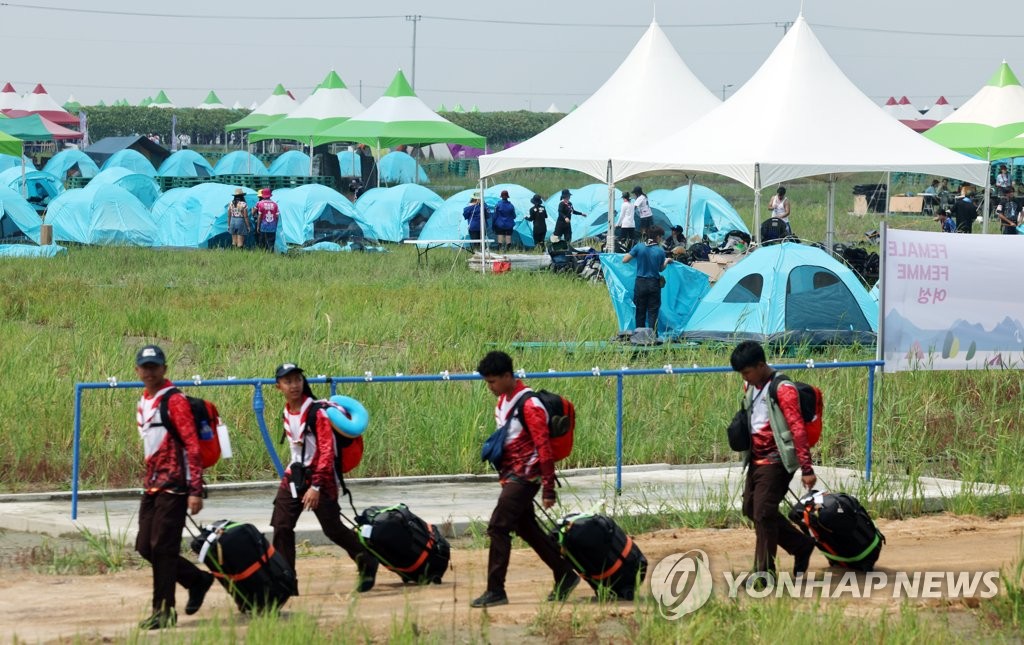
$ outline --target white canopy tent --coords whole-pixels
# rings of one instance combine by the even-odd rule
[[[633,152],[628,159],[614,162],[622,177],[684,171],[710,172],[732,178],[754,189],[754,234],[759,237],[761,188],[796,178],[822,176],[829,179],[827,246],[831,250],[834,236],[834,182],[839,174],[872,171],[911,171],[953,177],[976,183],[984,181],[987,165],[931,142],[893,119],[858,89],[836,65],[801,15],[754,76],[723,104],[687,128]],[[835,106],[828,110],[820,109],[822,105]]]
[[[614,206],[614,183],[633,174],[622,170],[613,160],[627,158],[638,147],[657,140],[669,133],[688,125],[722,103],[699,80],[681,58],[657,23],[653,22],[627,57],[613,74],[591,97],[561,120],[537,135],[507,150],[480,157],[481,178],[512,169],[549,167],[576,170],[608,183],[610,206]],[[614,241],[614,209],[609,210],[609,249]]]

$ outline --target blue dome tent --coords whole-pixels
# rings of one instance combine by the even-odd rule
[[[116,185],[128,191],[141,201],[147,208],[151,208],[161,194],[160,188],[154,179],[144,174],[137,173],[122,167],[104,169],[89,182],[88,187],[97,188],[103,185]]]
[[[101,167],[101,171],[111,168],[124,168],[133,172],[146,175],[152,177],[156,177],[156,170],[153,165],[145,156],[133,149],[127,148],[114,153],[105,161]]]
[[[728,201],[716,192],[704,186],[694,184],[692,201],[689,196],[690,186],[682,186],[672,190],[661,189],[653,190],[648,195],[650,205],[654,214],[655,224],[663,227],[667,234],[672,226],[682,226],[687,240],[708,238],[712,247],[720,246],[729,232],[736,229],[750,235],[746,224]],[[686,212],[689,201],[690,214],[688,218]]]
[[[382,156],[378,163],[378,169],[382,182],[392,185],[405,184],[421,184],[428,183],[429,179],[426,173],[413,157],[404,151],[394,151]]]
[[[476,189],[467,189],[456,194],[443,202],[423,228],[418,239],[425,240],[455,240],[468,238],[468,223],[463,217],[463,211]],[[513,238],[516,243],[528,248],[533,246],[532,225],[524,219],[532,206],[530,200],[535,192],[516,184],[497,184],[486,189],[484,199],[487,210],[487,236],[493,240],[493,209],[500,199],[500,192],[508,189],[510,200],[516,208],[516,222],[513,233]],[[554,226],[553,213],[549,210],[547,229],[550,233]]]
[[[684,264],[673,262],[662,272],[666,282],[662,290],[662,302],[658,317],[658,331],[660,336],[673,338],[680,335],[704,296],[709,293],[709,279],[707,275]],[[633,297],[636,274],[636,263],[622,264],[623,255],[603,253],[600,257],[605,281],[618,322],[619,332],[626,332],[635,329],[635,308]]]
[[[361,177],[362,175],[360,156],[353,151],[346,150],[337,153],[337,157],[339,161],[340,177]]]
[[[4,171],[8,169],[16,167],[20,170],[24,161],[26,171],[33,171],[37,169],[33,162],[30,158],[26,157],[19,158],[19,157],[6,154],[0,154],[0,171]]]
[[[468,238],[468,225],[463,216],[463,210],[469,203],[470,198],[477,190],[472,188],[458,192],[442,202],[423,226],[417,239],[422,240],[456,240]],[[492,216],[488,208],[487,223],[490,230]],[[374,190],[392,190],[394,189],[372,189]],[[372,222],[372,217],[368,217]]]
[[[21,167],[16,167],[0,172],[0,186],[9,188],[23,197],[38,212],[44,211],[52,201],[64,191],[64,186],[56,176],[44,171],[30,171],[23,173]]]
[[[705,297],[686,325],[684,335],[689,338],[704,338],[728,340],[749,339],[764,341],[784,340],[788,342],[817,344],[834,342],[851,343],[874,343],[877,330],[878,305],[850,269],[819,248],[793,243],[762,246],[738,262],[724,274]]]
[[[608,184],[591,184],[580,188],[569,189],[571,194],[570,200],[576,210],[584,213],[586,217],[572,216],[572,241],[576,241],[586,237],[595,237],[608,233]],[[545,206],[551,219],[556,219],[561,190],[545,201]],[[621,192],[617,187],[614,191],[616,219],[621,209]],[[548,233],[553,234],[554,228],[553,224],[549,222]]]
[[[185,149],[173,153],[161,163],[156,175],[163,177],[211,177],[214,173],[214,169],[206,159],[193,150]]]
[[[0,186],[0,241],[7,243],[32,241],[38,244],[40,240],[40,229],[43,221],[29,203],[17,192],[7,187]]]
[[[66,149],[54,155],[45,165],[43,171],[54,175],[62,182],[67,180],[69,171],[73,171],[79,176],[89,178],[93,177],[100,172],[99,167],[90,157],[80,150],[74,149]]]
[[[237,187],[218,183],[205,183],[188,188],[179,188],[168,191],[154,204],[152,216],[160,232],[160,243],[164,246],[195,248],[207,248],[221,245],[217,238],[228,238],[227,225],[227,208]],[[255,192],[250,189],[244,189],[247,203],[251,208],[257,201]]]
[[[149,211],[134,195],[116,185],[97,185],[99,186],[66,191],[52,202],[47,212],[46,223],[53,226],[53,240],[95,245],[116,245],[155,246],[159,244],[158,231]]]
[[[360,212],[364,221],[372,228],[372,237],[382,241],[399,242],[405,239],[420,239],[433,220],[436,213],[446,202],[430,189],[414,184],[405,184],[388,188],[372,188],[365,193],[356,201],[356,207]],[[430,238],[433,239],[459,239],[455,238]],[[461,208],[458,217],[461,219]]]
[[[345,242],[351,240],[361,241],[374,238],[373,230],[356,207],[346,198],[333,189],[317,184],[311,184],[289,189],[281,189],[274,192],[273,196],[280,209],[281,220],[276,239],[277,250],[285,252],[288,245],[304,245],[314,241]]]
[[[271,164],[268,171],[269,175],[274,176],[310,176],[310,157],[303,152],[298,150],[290,150],[277,157]]]
[[[214,176],[231,175],[244,175],[267,176],[268,172],[266,166],[257,157],[246,151],[238,150],[230,153],[222,157],[214,167]]]

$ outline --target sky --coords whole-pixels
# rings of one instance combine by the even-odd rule
[[[432,107],[478,106],[480,110],[544,110],[552,104],[564,111],[582,102],[613,73],[652,21],[657,20],[685,62],[714,94],[728,96],[750,78],[783,36],[786,26],[801,12],[836,63],[863,92],[881,105],[890,96],[908,96],[917,108],[929,107],[940,94],[957,107],[980,89],[1004,59],[1024,79],[1024,1],[1000,2],[964,21],[965,3],[951,0],[859,0],[731,0],[727,2],[603,0],[459,0],[350,2],[298,0],[288,3],[247,0],[132,2],[121,0],[24,0],[0,3],[6,55],[0,65],[0,83],[9,81],[23,94],[41,82],[60,104],[72,93],[83,105],[126,98],[133,104],[163,89],[178,106],[195,106],[213,89],[226,105],[261,102],[279,82],[302,101],[332,68],[366,106],[381,95],[398,68],[414,83],[418,95]],[[638,88],[622,100],[657,100],[657,88]],[[416,26],[415,75],[412,41]]]

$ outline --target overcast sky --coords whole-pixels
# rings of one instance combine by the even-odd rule
[[[72,93],[84,104],[127,98],[133,104],[163,88],[179,106],[194,106],[213,88],[225,103],[262,101],[279,81],[301,101],[332,67],[366,106],[380,95],[398,67],[412,78],[412,23],[404,16],[418,13],[415,82],[417,92],[430,106],[477,105],[482,110],[568,108],[585,100],[618,66],[652,20],[655,3],[630,0],[520,0],[516,1],[462,0],[350,2],[299,0],[287,3],[258,0],[176,0],[172,2],[130,2],[123,0],[24,0],[0,4],[6,54],[0,69],[0,82],[11,81],[22,94],[41,81],[60,104]],[[941,94],[958,106],[984,84],[1004,58],[1024,77],[1024,1],[972,4],[950,0],[861,0],[857,2],[805,0],[803,14],[832,57],[857,86],[879,104],[891,95],[907,95],[917,107],[927,107]],[[800,0],[660,1],[656,7],[658,21],[686,63],[714,94],[731,93],[752,75],[783,36],[783,24],[800,14]],[[657,88],[637,88],[645,100],[657,100]]]

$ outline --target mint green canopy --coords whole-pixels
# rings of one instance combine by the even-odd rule
[[[324,131],[342,122],[363,111],[363,106],[348,89],[336,72],[331,71],[308,98],[285,118],[276,121],[249,136],[250,142],[271,139],[279,139],[294,140],[307,143]]]
[[[416,96],[403,74],[399,69],[384,95],[360,114],[315,136],[314,143],[318,144],[341,141],[356,142],[379,147],[391,147],[403,144],[455,143],[483,148],[485,144],[485,138],[450,122],[437,114]]]
[[[297,103],[279,83],[275,88],[271,96],[258,106],[249,114],[240,120],[227,126],[225,131],[242,130],[257,130],[265,127],[283,118],[296,109]]]
[[[989,160],[1020,154],[1020,148],[1010,144],[1001,145],[1024,131],[1024,89],[1005,60],[985,86],[961,107],[924,134],[928,138],[948,148]]]

